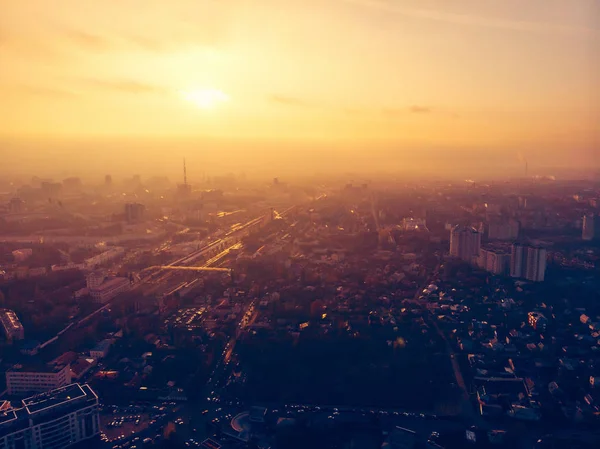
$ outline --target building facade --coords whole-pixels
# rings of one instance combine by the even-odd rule
[[[481,234],[475,229],[471,227],[460,226],[456,226],[451,230],[450,241],[450,255],[468,262],[472,263],[474,258],[479,256],[481,241]]]
[[[514,244],[512,247],[510,269],[510,276],[518,278],[523,278],[535,282],[540,282],[544,280],[546,268],[546,263],[547,253],[546,249],[538,247],[519,244]]]
[[[509,273],[511,255],[501,250],[491,249],[480,249],[480,253],[478,259],[478,266],[487,271],[496,275],[505,275]]]
[[[587,241],[591,241],[600,238],[600,216],[593,214],[584,215],[583,219],[582,232],[582,239]]]
[[[490,223],[488,226],[488,238],[492,240],[515,240],[518,238],[520,229],[520,223],[515,220],[509,220],[508,222],[504,222]]]
[[[24,395],[32,393],[39,393],[62,387],[71,383],[71,372],[69,364],[53,365],[30,366],[16,365],[6,371],[6,378],[7,390],[9,395]]]
[[[134,223],[138,222],[143,221],[145,210],[145,205],[138,203],[126,203],[124,209],[126,221],[129,223]]]
[[[98,408],[98,397],[88,385],[71,384],[67,386],[25,399],[15,407],[8,408],[0,416],[0,449],[63,449],[94,437],[100,433],[100,426]]]

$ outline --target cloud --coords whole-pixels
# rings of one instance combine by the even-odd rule
[[[433,110],[429,107],[414,105],[409,108],[409,109],[411,113],[419,113],[417,114],[431,113],[432,111]]]
[[[409,114],[428,114],[434,112],[434,111],[431,107],[415,105],[405,108],[383,108],[381,111],[383,115],[390,117],[397,117]]]
[[[165,93],[166,89],[163,87],[131,80],[115,80],[93,79],[86,79],[82,81],[87,85],[101,89],[133,94],[158,93]]]
[[[592,28],[568,26],[549,23],[515,20],[505,19],[467,14],[452,13],[441,11],[403,7],[383,0],[341,0],[342,2],[366,8],[377,10],[409,17],[433,21],[462,25],[501,29],[516,31],[550,33],[556,33],[576,35],[586,35],[600,37],[600,31]]]
[[[57,88],[46,87],[42,86],[36,86],[24,85],[18,87],[18,90],[26,94],[33,96],[45,97],[62,98],[72,98],[78,96],[74,92]]]
[[[276,94],[271,94],[268,98],[270,102],[288,106],[295,106],[302,107],[311,106],[307,102],[299,98],[295,97],[288,96]]]
[[[84,31],[80,30],[72,29],[64,29],[63,33],[65,37],[84,49],[91,50],[105,50],[109,48],[113,45],[111,41],[99,35]]]
[[[161,52],[167,49],[168,45],[164,45],[166,44],[153,39],[142,36],[133,36],[123,36],[122,39],[135,46],[147,51],[156,52]]]

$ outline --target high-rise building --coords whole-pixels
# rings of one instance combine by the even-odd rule
[[[481,234],[476,229],[459,225],[454,227],[451,231],[450,240],[450,255],[457,258],[470,262],[473,262],[473,258],[479,255],[481,240]]]
[[[134,223],[139,222],[143,220],[145,210],[145,206],[139,203],[126,203],[124,211],[125,211],[125,218],[128,223]]]
[[[588,241],[594,240],[600,238],[600,216],[593,214],[589,214],[583,216],[582,235],[582,239]]]
[[[104,183],[106,187],[110,187],[112,184],[112,176],[110,174],[106,174],[104,179]]]
[[[512,248],[510,267],[510,276],[518,278],[523,278],[535,282],[540,282],[544,280],[546,265],[546,259],[547,253],[546,249],[534,246],[530,246],[521,244],[514,244]]]
[[[504,251],[493,249],[481,249],[478,258],[478,266],[483,269],[497,275],[506,275],[509,271],[511,255]]]
[[[100,433],[100,426],[98,408],[98,397],[88,385],[72,384],[51,391],[28,398],[4,408],[0,414],[0,449],[63,449],[96,436]]]
[[[16,197],[13,197],[9,202],[8,208],[10,213],[20,213],[22,212],[24,207],[24,203],[20,198]]]

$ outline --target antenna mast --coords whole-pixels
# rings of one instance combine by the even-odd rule
[[[183,167],[184,181],[184,185],[187,186],[187,176],[186,165],[186,161],[184,157],[183,162]]]

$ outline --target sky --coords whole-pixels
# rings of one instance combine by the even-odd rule
[[[169,142],[209,142],[220,148],[251,148],[280,146],[288,152],[302,152],[303,146],[337,148],[357,155],[376,147],[408,156],[424,148],[449,160],[477,152],[516,161],[519,153],[552,164],[600,165],[600,0],[52,0],[0,0],[0,150],[13,164],[26,164],[34,155],[85,162],[80,145],[103,149],[111,158],[123,152],[128,142],[137,142],[136,156],[158,157]],[[89,150],[90,158],[100,153]]]

